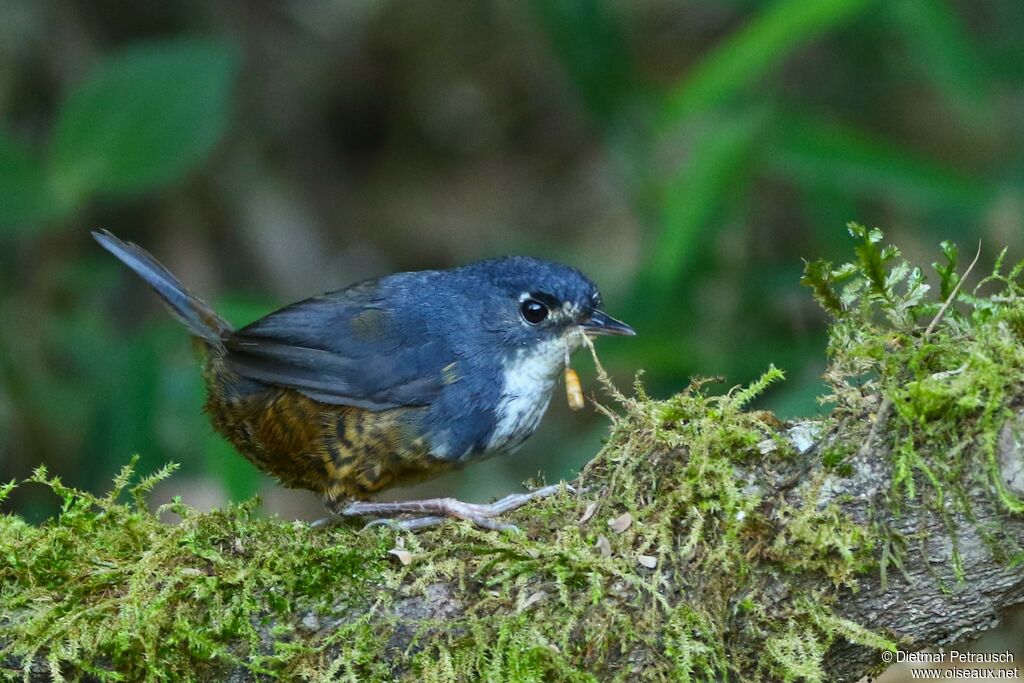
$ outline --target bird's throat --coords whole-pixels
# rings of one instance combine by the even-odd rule
[[[496,421],[494,431],[488,444],[488,450],[511,452],[535,431],[548,406],[558,376],[564,367],[567,347],[565,339],[557,338],[542,342],[528,350],[522,350],[505,359],[502,377],[502,387],[495,411]]]

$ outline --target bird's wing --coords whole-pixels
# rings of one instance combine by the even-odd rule
[[[386,303],[377,285],[372,282],[297,303],[269,315],[234,333],[225,342],[227,366],[241,376],[275,386],[292,388],[320,402],[379,410],[403,406],[423,406],[434,400],[448,379],[454,376],[451,371],[455,356],[446,339],[428,333],[425,320],[419,315],[397,316]]]

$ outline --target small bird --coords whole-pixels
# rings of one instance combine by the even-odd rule
[[[585,335],[635,335],[633,328],[603,313],[600,293],[592,281],[572,267],[530,257],[512,256],[484,260],[453,269],[397,273],[293,303],[237,330],[186,288],[148,252],[105,231],[92,232],[97,242],[147,282],[195,339],[202,357],[207,396],[205,410],[215,428],[255,465],[288,487],[310,489],[319,495],[335,516],[405,517],[398,524],[410,530],[432,525],[452,516],[488,529],[509,528],[494,517],[558,490],[557,485],[509,496],[488,506],[448,498],[395,502],[367,502],[370,495],[397,485],[411,483],[497,455],[513,452],[537,429],[559,376]]]

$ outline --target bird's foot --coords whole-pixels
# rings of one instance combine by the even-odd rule
[[[410,501],[382,502],[353,502],[338,511],[334,519],[353,517],[376,516],[364,528],[379,525],[388,525],[404,530],[419,530],[440,524],[449,518],[466,520],[483,529],[506,531],[519,531],[514,525],[494,519],[501,515],[519,508],[531,501],[548,497],[562,489],[561,483],[543,487],[531,492],[509,495],[491,504],[466,503],[452,498],[441,498]],[[331,522],[332,517],[313,523],[318,527]]]

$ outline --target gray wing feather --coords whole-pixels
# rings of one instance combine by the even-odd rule
[[[397,316],[384,307],[377,287],[369,283],[354,288],[307,300],[282,309],[232,334],[224,341],[226,365],[239,375],[271,385],[295,389],[315,400],[326,403],[380,410],[403,406],[423,406],[433,402],[443,387],[443,368],[454,361],[455,356],[447,341],[427,333],[426,322],[413,316]]]

